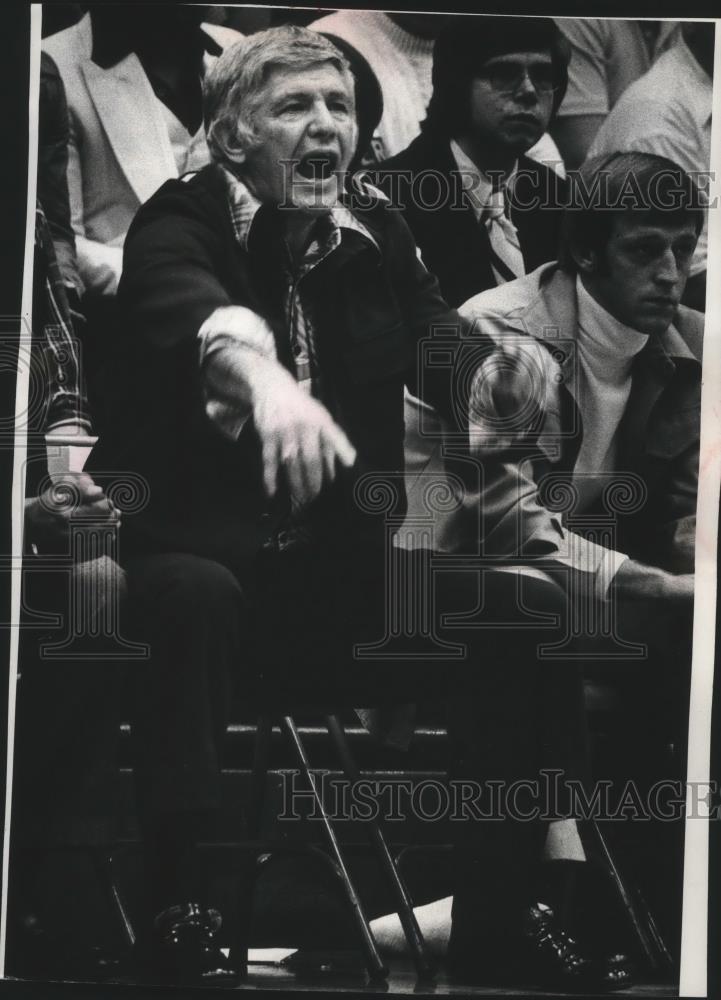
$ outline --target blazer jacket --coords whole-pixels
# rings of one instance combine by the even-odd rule
[[[418,245],[425,265],[438,279],[442,294],[450,305],[457,307],[476,293],[495,286],[489,255],[490,245],[486,229],[477,220],[472,208],[464,198],[461,178],[447,138],[438,136],[433,131],[423,131],[405,150],[378,167],[374,181],[402,211]],[[558,256],[561,217],[568,183],[542,164],[523,156],[519,159],[517,179],[508,194],[510,218],[516,227],[527,272]]]
[[[599,574],[609,546],[650,564],[678,572],[693,572],[700,427],[701,356],[704,315],[680,306],[673,324],[662,335],[652,336],[634,361],[630,396],[618,432],[617,470],[604,489],[596,509],[578,514],[572,486],[573,469],[583,437],[583,414],[577,403],[577,368],[575,354],[578,320],[575,278],[551,263],[519,280],[478,295],[465,304],[460,311],[497,344],[482,370],[480,413],[474,419],[477,452],[483,463],[482,482],[458,526],[457,545],[476,551],[480,537],[484,555],[491,557],[539,557],[584,574]],[[595,542],[584,536],[584,524],[602,528]]]
[[[265,498],[262,487],[259,440],[250,421],[235,442],[225,438],[206,414],[199,362],[198,328],[218,307],[244,305],[263,317],[274,332],[279,361],[293,370],[284,304],[286,286],[279,263],[281,212],[263,205],[253,222],[247,250],[234,239],[223,172],[213,164],[185,181],[169,180],[140,210],[128,233],[119,297],[123,334],[116,345],[108,403],[109,418],[88,464],[92,470],[125,470],[142,477],[150,495],[142,510],[123,517],[123,546],[195,552],[236,566],[251,557],[273,530],[279,513]],[[406,505],[403,483],[403,385],[409,383],[458,426],[465,426],[462,400],[456,400],[453,363],[431,367],[416,384],[417,345],[437,327],[453,330],[453,345],[468,326],[441,298],[436,281],[417,259],[413,239],[401,215],[367,190],[355,213],[373,237],[375,244],[355,231],[344,231],[341,244],[304,278],[305,293],[313,304],[316,346],[331,411],[359,453],[355,468],[316,502],[325,504],[322,524],[334,543],[350,539],[357,545],[384,544],[387,516],[402,517]],[[379,509],[370,495],[363,501],[353,492],[364,473],[384,477],[395,500]],[[480,350],[476,340],[467,350]]]
[[[166,124],[151,85],[137,55],[132,52],[111,67],[103,68],[92,60],[92,29],[90,15],[86,14],[78,23],[43,40],[43,48],[56,62],[65,88],[70,118],[70,133],[68,153],[68,183],[72,223],[76,236],[80,271],[87,290],[103,293],[115,293],[122,263],[122,245],[129,226],[138,208],[168,179],[178,175]],[[231,29],[205,23],[202,29],[224,48],[243,36]]]

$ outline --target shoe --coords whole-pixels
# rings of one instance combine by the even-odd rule
[[[589,861],[576,861],[556,860],[541,864],[538,877],[537,895],[559,918],[564,927],[568,927],[576,939],[584,943],[583,949],[593,961],[598,990],[603,992],[628,988],[634,983],[635,967],[629,956],[621,952],[617,930],[612,919],[612,902],[608,899],[606,884],[597,865]]]
[[[156,916],[149,939],[139,945],[137,950],[139,975],[149,975],[152,980],[169,984],[186,985],[225,985],[239,979],[239,973],[224,956],[217,943],[217,935],[222,923],[221,913],[214,909],[204,909],[195,901],[169,907]]]
[[[449,968],[452,979],[462,982],[494,987],[540,988],[573,993],[597,992],[599,988],[597,973],[593,963],[579,948],[576,942],[556,921],[552,910],[544,904],[538,903],[523,910],[518,932],[475,952],[450,955]]]
[[[599,992],[604,992],[627,989],[635,983],[635,967],[629,956],[618,953],[595,960],[595,966]]]
[[[557,922],[553,911],[543,903],[536,903],[525,910],[521,924],[522,951],[526,952],[529,970],[540,986],[581,992],[597,988],[594,964],[580,949],[576,941]]]

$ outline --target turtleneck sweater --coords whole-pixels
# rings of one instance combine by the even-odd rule
[[[574,468],[574,483],[579,493],[579,510],[583,511],[598,498],[604,484],[616,467],[618,429],[628,402],[631,390],[633,361],[648,342],[648,336],[620,322],[595,300],[578,276],[576,283],[577,289],[578,313],[576,401],[582,416],[583,439]]]

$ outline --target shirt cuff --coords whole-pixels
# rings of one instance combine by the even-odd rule
[[[275,341],[272,330],[263,318],[251,310],[241,306],[230,306],[216,309],[202,325],[198,334],[200,367],[202,372],[207,416],[226,437],[236,441],[251,414],[251,409],[245,386],[240,381],[237,373],[238,367],[249,354],[276,359]]]
[[[622,565],[626,562],[629,557],[625,554],[612,550],[607,550],[607,553],[601,566],[596,578],[596,595],[598,600],[608,600],[611,585],[615,577]]]
[[[566,537],[571,548],[570,557],[567,563],[582,574],[587,579],[593,579],[593,589],[594,597],[599,601],[609,600],[609,590],[615,576],[621,566],[627,559],[627,555],[599,544],[572,532],[567,532]]]

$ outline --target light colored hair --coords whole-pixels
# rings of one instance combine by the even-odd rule
[[[259,96],[272,70],[278,68],[306,69],[320,63],[330,62],[346,80],[351,98],[354,94],[354,82],[349,63],[336,46],[322,34],[294,25],[285,25],[256,33],[239,41],[224,51],[206,76],[203,88],[203,113],[208,145],[212,160],[232,168],[237,165],[243,154],[257,144],[257,135],[254,126],[254,114]]]

